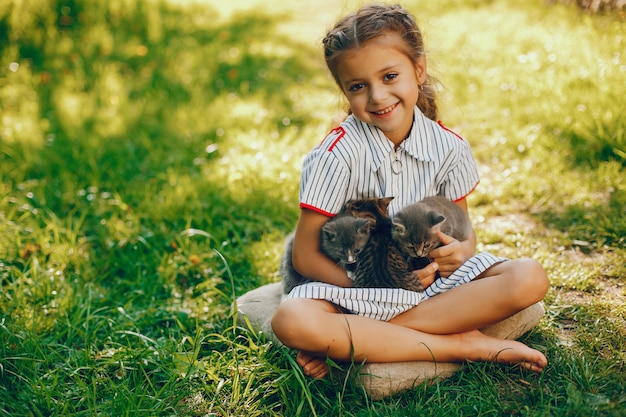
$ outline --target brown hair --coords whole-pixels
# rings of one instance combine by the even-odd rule
[[[397,33],[404,41],[404,45],[398,45],[401,49],[415,65],[420,57],[425,55],[422,35],[413,16],[399,5],[371,4],[339,20],[333,29],[328,32],[323,40],[324,54],[327,66],[337,83],[341,87],[337,72],[338,68],[338,62],[344,52],[357,48],[368,41],[389,32]],[[433,120],[437,120],[437,108],[435,97],[434,79],[427,73],[425,82],[421,85],[417,105],[426,116]]]

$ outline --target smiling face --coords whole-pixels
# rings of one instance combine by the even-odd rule
[[[413,120],[413,111],[419,95],[419,86],[426,80],[426,65],[424,57],[420,57],[415,65],[398,47],[403,41],[399,35],[389,32],[370,40],[356,49],[346,51],[340,60],[337,70],[340,85],[354,115],[357,119],[377,127],[397,146],[408,136]]]

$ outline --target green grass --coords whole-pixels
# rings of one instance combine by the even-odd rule
[[[303,376],[291,353],[236,325],[233,299],[249,290],[276,280],[283,239],[296,222],[299,174],[303,155],[322,138],[344,103],[322,65],[319,42],[327,26],[357,2],[251,2],[240,11],[234,5],[176,1],[120,0],[97,2],[82,0],[14,0],[0,4],[0,416],[78,415],[359,416],[451,415],[492,416],[617,416],[626,414],[626,313],[625,130],[622,93],[626,91],[625,28],[623,14],[587,15],[570,6],[542,2],[486,1],[406,2],[425,32],[432,73],[442,82],[440,101],[443,121],[470,140],[482,174],[481,185],[468,201],[481,248],[510,257],[530,256],[542,262],[552,280],[545,319],[522,341],[545,352],[551,363],[541,375],[492,364],[471,363],[450,379],[378,401],[370,400],[353,381],[339,375],[318,382]]]

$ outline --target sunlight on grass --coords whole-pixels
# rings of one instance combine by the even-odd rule
[[[279,282],[281,278],[278,272],[278,267],[285,244],[285,235],[281,232],[271,232],[264,236],[263,239],[255,243],[250,249],[251,255],[251,261],[255,269],[259,275],[265,278],[265,283]]]
[[[44,131],[47,127],[45,122],[39,120],[40,106],[38,96],[35,90],[34,76],[27,64],[20,64],[16,62],[8,64],[9,68],[6,78],[0,80],[0,101],[3,105],[3,110],[0,116],[0,135],[9,143],[16,142],[34,145],[38,147],[42,146],[44,141]]]
[[[180,5],[184,7],[190,4],[202,4],[210,3],[219,13],[219,17],[225,19],[232,17],[243,11],[256,10],[278,16],[280,20],[280,31],[292,35],[305,43],[316,43],[321,41],[326,29],[337,19],[346,13],[356,9],[360,5],[365,3],[361,0],[320,0],[313,2],[293,2],[282,0],[242,0],[230,2],[213,2],[209,0],[166,0],[171,3]]]

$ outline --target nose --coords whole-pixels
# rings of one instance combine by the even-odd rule
[[[387,91],[386,87],[382,84],[371,84],[369,90],[369,99],[370,103],[382,103],[387,96]]]

